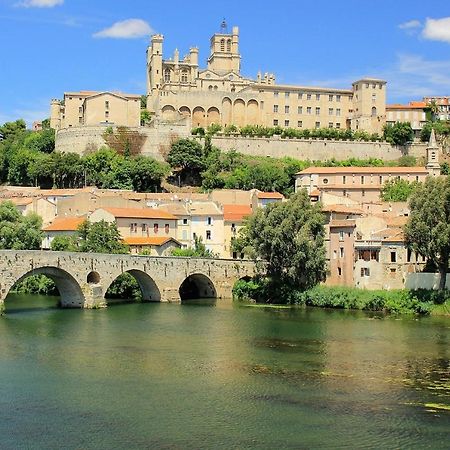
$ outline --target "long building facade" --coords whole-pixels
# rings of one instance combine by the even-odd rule
[[[239,50],[239,28],[234,26],[229,33],[226,24],[222,22],[221,31],[211,36],[210,51],[206,69],[199,68],[199,52],[197,47],[191,48],[188,55],[181,57],[177,49],[171,59],[164,59],[163,50],[164,37],[160,34],[153,35],[147,51],[147,109],[163,120],[172,121],[185,117],[190,119],[193,127],[206,127],[212,124],[244,126],[251,125],[276,126],[298,128],[350,128],[354,130],[364,130],[372,133],[381,132],[386,120],[386,81],[372,78],[366,78],[355,81],[350,89],[343,89],[299,86],[293,85],[278,85],[273,74],[258,74],[256,79],[245,78],[241,73],[241,56]]]

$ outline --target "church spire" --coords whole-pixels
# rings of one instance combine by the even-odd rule
[[[427,161],[426,168],[430,176],[440,176],[441,172],[439,161],[439,147],[436,141],[435,130],[432,128],[429,141],[427,148]]]
[[[438,148],[436,140],[435,131],[433,127],[431,130],[431,132],[428,147],[429,148]]]

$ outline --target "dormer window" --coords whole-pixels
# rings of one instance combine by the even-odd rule
[[[164,81],[166,82],[170,82],[171,78],[171,73],[170,69],[165,69],[164,74]]]

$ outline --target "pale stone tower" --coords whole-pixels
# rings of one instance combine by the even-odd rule
[[[354,130],[372,130],[381,134],[385,122],[386,114],[385,103],[386,105],[386,81],[377,79],[365,78],[352,83],[353,97],[352,101],[353,107],[353,111],[351,121],[351,128]]]
[[[233,27],[232,34],[228,33],[227,25],[224,20],[221,25],[221,29],[219,33],[214,34],[211,38],[211,52],[208,61],[208,68],[216,73],[221,74],[229,72],[240,73],[240,63],[241,57],[239,53],[239,31],[238,27]]]
[[[61,103],[60,101],[56,99],[52,99],[51,103],[50,118],[50,127],[53,129],[57,130],[61,128]]]
[[[441,170],[439,162],[439,146],[437,145],[434,128],[432,129],[427,150],[427,161],[426,168],[430,176],[438,176],[441,174]]]
[[[164,37],[160,33],[152,36],[150,45],[147,50],[147,94],[148,100],[156,95],[162,83],[163,71],[163,43]],[[150,101],[148,101],[148,110],[152,110]]]

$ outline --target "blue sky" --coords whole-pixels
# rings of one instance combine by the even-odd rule
[[[165,34],[164,54],[168,58],[177,46],[183,55],[191,45],[200,47],[200,65],[205,66],[209,48],[209,39],[225,16],[230,28],[237,24],[240,28],[242,70],[245,75],[255,77],[258,70],[276,73],[277,83],[284,83],[349,88],[352,81],[364,76],[380,77],[388,80],[388,102],[393,103],[419,99],[424,95],[450,95],[450,0],[314,0],[264,2],[230,0],[217,2],[199,0],[192,2],[173,0],[169,2],[146,0],[0,0],[0,123],[22,117],[29,123],[37,119],[48,117],[50,98],[61,98],[64,91],[79,90],[115,90],[132,93],[145,93],[145,52],[151,32]]]

